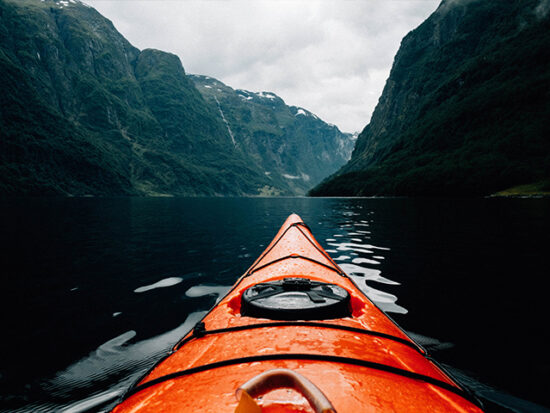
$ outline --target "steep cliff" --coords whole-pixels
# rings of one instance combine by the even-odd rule
[[[550,32],[549,3],[539,0],[486,1],[480,0],[445,0],[425,22],[405,37],[397,54],[388,80],[370,122],[360,135],[350,161],[332,177],[311,191],[312,195],[485,195],[514,185],[544,180],[550,177]]]
[[[0,0],[0,131],[0,191],[5,194],[125,195],[257,195],[272,183],[263,169],[234,146],[218,113],[207,104],[186,75],[177,56],[155,50],[138,50],[120,35],[111,23],[92,8],[75,0]],[[277,189],[286,194],[293,193],[288,185]]]
[[[206,76],[190,75],[199,91],[224,123],[236,148],[251,157],[263,168],[265,173],[272,181],[273,186],[280,187],[290,186],[295,193],[304,193],[343,165],[349,160],[356,138],[350,134],[343,133],[335,126],[326,123],[312,113],[302,108],[287,106],[283,100],[275,94],[268,92],[256,93],[239,89],[235,90],[216,79]]]

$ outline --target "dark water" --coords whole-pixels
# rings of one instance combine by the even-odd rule
[[[385,311],[478,394],[492,401],[491,406],[507,406],[512,412],[548,411],[542,406],[550,406],[550,368],[548,286],[550,200],[529,199],[224,199],[58,199],[0,200],[1,270],[0,411],[102,411],[206,312],[263,250],[290,212],[299,213],[325,248]]]

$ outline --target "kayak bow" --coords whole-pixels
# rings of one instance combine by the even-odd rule
[[[296,214],[292,214],[285,222],[272,242],[220,302],[171,351],[131,388],[113,412],[230,412],[243,413],[266,412],[387,412],[391,411],[480,412],[479,402],[460,386],[416,343],[369,299],[339,267],[314,238],[309,229]]]

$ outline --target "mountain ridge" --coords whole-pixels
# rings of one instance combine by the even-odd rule
[[[265,173],[264,159],[235,146],[230,131],[218,111],[197,89],[176,55],[153,49],[138,50],[119,33],[111,22],[85,3],[75,0],[0,0],[0,69],[4,75],[0,80],[0,87],[4,92],[0,98],[0,127],[2,134],[0,145],[0,191],[5,194],[59,195],[220,196],[291,195],[304,193],[307,188],[281,176],[275,177]],[[305,142],[310,138],[302,133],[301,137]],[[299,158],[301,152],[287,155]]]
[[[200,75],[190,75],[198,89],[208,103],[219,112],[236,147],[243,149],[264,168],[266,175],[276,183],[283,181],[298,193],[303,193],[319,182],[329,174],[335,171],[349,159],[354,142],[353,136],[342,132],[334,125],[327,124],[307,109],[287,105],[284,100],[274,93],[265,91],[257,92],[231,88],[213,77]]]
[[[547,45],[550,41],[548,14],[537,13],[538,0],[515,0],[507,3],[471,0],[467,1],[444,1],[428,19],[404,38],[377,106],[370,122],[360,134],[350,162],[312,191],[310,195],[432,195],[487,195],[512,186],[548,179],[550,160],[549,126],[545,119],[549,119],[550,59]]]

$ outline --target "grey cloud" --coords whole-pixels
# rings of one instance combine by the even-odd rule
[[[303,107],[345,131],[362,130],[367,123],[381,93],[395,54],[403,37],[436,10],[439,0],[244,0],[177,1],[151,0],[118,1],[114,0],[85,0],[110,19],[128,40],[141,49],[151,47],[175,53],[180,57],[187,72],[213,76],[232,87],[256,91],[271,91],[279,95],[289,104]]]

